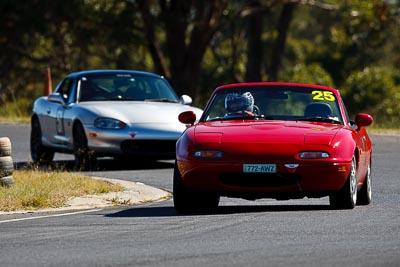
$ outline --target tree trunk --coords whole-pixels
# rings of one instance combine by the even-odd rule
[[[170,74],[162,52],[158,44],[155,39],[155,31],[154,24],[155,24],[153,16],[150,14],[149,1],[143,0],[145,1],[138,1],[138,6],[142,17],[145,37],[147,41],[147,46],[150,54],[153,60],[155,72],[160,75],[167,77],[170,77]]]
[[[268,79],[271,81],[276,81],[278,78],[278,73],[281,66],[282,59],[284,52],[286,41],[287,34],[291,20],[292,20],[294,10],[298,3],[286,3],[283,7],[279,20],[277,28],[278,34],[275,44],[272,51],[270,64],[268,70]]]
[[[188,94],[195,98],[200,91],[198,84],[200,77],[202,60],[211,39],[218,27],[223,11],[227,4],[227,0],[201,1],[175,0],[160,0],[159,3],[161,11],[159,18],[165,30],[165,54],[169,60],[169,68],[164,64],[165,58],[160,49],[156,48],[155,31],[152,25],[155,17],[151,18],[150,5],[147,1],[140,1],[141,13],[144,20],[148,48],[151,54],[154,63],[157,69],[162,70],[178,94]]]
[[[252,11],[248,18],[247,45],[247,57],[246,74],[245,79],[247,82],[254,81],[261,81],[261,74],[262,52],[262,43],[261,39],[262,29],[262,15],[261,4],[259,0],[250,0],[249,7]]]

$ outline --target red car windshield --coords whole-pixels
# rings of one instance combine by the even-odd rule
[[[203,114],[201,121],[206,121],[236,119],[254,119],[277,120],[293,120],[297,121],[301,120],[343,124],[343,120],[340,110],[338,96],[332,91],[316,88],[312,88],[293,86],[261,86],[244,86],[232,88],[227,88],[216,92]],[[244,105],[242,109],[235,106],[235,109],[230,108],[232,104],[237,105],[238,101],[231,96],[236,95],[242,98],[247,97],[249,101],[241,101],[244,103],[253,103],[251,107]]]

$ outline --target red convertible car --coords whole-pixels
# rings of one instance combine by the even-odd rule
[[[178,115],[181,122],[189,126],[176,143],[176,162],[173,183],[174,207],[179,212],[207,211],[217,208],[221,196],[242,198],[252,200],[267,198],[282,200],[305,198],[318,198],[329,196],[331,208],[344,209],[351,209],[358,205],[368,205],[371,201],[371,161],[372,147],[370,139],[365,128],[373,122],[372,116],[364,113],[357,114],[354,120],[350,120],[338,90],[323,86],[306,84],[259,82],[255,83],[230,84],[218,87],[212,94],[198,123],[194,124],[197,116],[189,110]]]

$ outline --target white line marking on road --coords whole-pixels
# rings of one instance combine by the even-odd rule
[[[78,214],[94,212],[102,210],[103,209],[93,209],[91,210],[87,210],[74,212],[68,213],[57,214],[40,216],[30,217],[25,218],[13,219],[8,220],[0,221],[0,224],[3,223],[13,222],[31,220],[40,219],[45,218],[58,217],[74,215]]]

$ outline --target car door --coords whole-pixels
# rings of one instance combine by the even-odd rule
[[[65,125],[64,116],[65,112],[69,109],[72,102],[74,102],[75,97],[74,88],[74,79],[70,78],[66,78],[54,92],[57,93],[62,97],[63,103],[51,102],[47,108],[48,120],[47,118],[48,125],[49,137],[51,138],[51,142],[56,145],[61,147],[66,145],[67,141],[65,134]]]
[[[368,143],[366,142],[370,141],[367,139],[365,129],[359,129],[356,124],[354,120],[350,120],[349,116],[348,115],[347,110],[341,98],[339,98],[340,100],[340,104],[343,108],[343,115],[349,126],[352,132],[352,135],[358,149],[358,168],[357,179],[361,179],[363,175],[362,174],[366,172],[369,161],[368,155],[369,151],[368,150]]]
[[[365,175],[369,163],[367,138],[366,137],[365,133],[365,129],[361,129],[356,125],[354,121],[350,121],[349,125],[352,131],[352,136],[354,141],[355,141],[358,153],[357,171],[356,176],[357,176],[357,180],[360,181]]]

